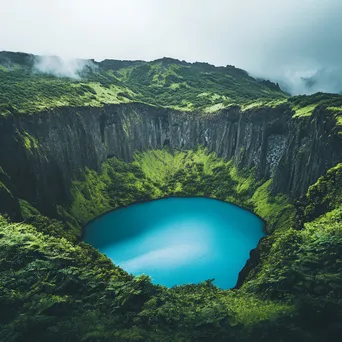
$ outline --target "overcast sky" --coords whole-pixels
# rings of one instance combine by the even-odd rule
[[[247,70],[255,75],[273,78],[287,78],[312,74],[320,68],[342,68],[342,0],[207,0],[27,0],[1,0],[0,23],[0,50],[20,51],[38,54],[50,54],[72,57],[93,58],[100,60],[105,58],[150,60],[166,56],[193,61],[205,61],[218,65],[231,64]]]

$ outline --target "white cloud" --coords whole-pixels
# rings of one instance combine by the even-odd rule
[[[96,68],[95,64],[88,60],[83,59],[69,58],[63,58],[55,56],[39,56],[35,58],[34,69],[35,71],[54,75],[57,77],[67,77],[77,79],[81,78],[80,75],[82,71],[84,71],[85,67],[88,67],[92,69]]]
[[[43,54],[86,58],[140,59],[149,60],[167,56],[194,61],[206,61],[219,65],[232,64],[245,69],[256,75],[281,79],[292,70],[297,74],[325,67],[340,67],[342,58],[342,22],[340,18],[342,14],[342,2],[338,0],[289,0],[281,2],[270,0],[210,0],[115,0],[48,0],[13,0],[2,3],[0,15],[2,26],[0,33],[0,50],[22,51]]]

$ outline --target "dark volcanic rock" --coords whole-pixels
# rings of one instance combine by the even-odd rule
[[[111,155],[127,161],[132,160],[135,151],[161,148],[167,145],[171,149],[193,149],[201,144],[225,159],[232,159],[239,168],[255,168],[258,178],[274,177],[273,188],[274,192],[283,192],[294,198],[302,196],[311,184],[328,169],[342,160],[342,140],[334,131],[334,118],[326,112],[318,110],[309,117],[293,119],[291,110],[285,105],[276,109],[265,108],[243,112],[237,107],[225,110],[210,117],[205,117],[197,113],[185,113],[163,108],[158,108],[140,104],[123,104],[119,105],[108,105],[101,108],[62,108],[30,115],[16,115],[0,119],[0,165],[9,176],[15,187],[16,195],[31,202],[45,214],[51,214],[56,204],[68,202],[70,196],[69,191],[71,181],[80,177],[85,167],[99,171],[102,162]],[[30,139],[39,144],[29,143]]]

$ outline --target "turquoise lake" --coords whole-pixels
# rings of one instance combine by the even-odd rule
[[[164,285],[168,287],[190,283],[196,283],[215,278],[214,284],[224,289],[235,287],[238,275],[249,257],[250,250],[256,247],[260,238],[264,236],[262,220],[249,211],[228,203],[212,199],[202,198],[168,198],[143,203],[135,204],[112,211],[90,222],[85,228],[84,241],[90,244],[108,257],[115,263],[127,271],[136,275],[145,274],[151,276],[153,283]]]

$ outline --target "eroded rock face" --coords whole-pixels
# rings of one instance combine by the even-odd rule
[[[230,108],[210,117],[204,117],[197,113],[183,113],[168,109],[152,107],[140,104],[126,104],[124,105],[109,105],[102,108],[63,108],[30,115],[3,118],[0,122],[0,165],[9,176],[15,188],[16,195],[33,203],[44,213],[49,214],[54,205],[66,202],[70,196],[69,192],[70,182],[80,176],[85,167],[99,171],[102,162],[109,157],[115,156],[126,161],[133,160],[134,152],[168,146],[171,150],[180,149],[194,149],[201,144],[225,159],[232,159],[239,168],[255,168],[258,178],[274,177],[273,188],[274,192],[283,192],[294,198],[303,195],[309,186],[328,169],[342,160],[342,140],[334,131],[334,118],[328,113],[317,110],[311,117],[292,119],[292,111],[286,106],[275,109],[266,108],[241,112],[239,108]]]

